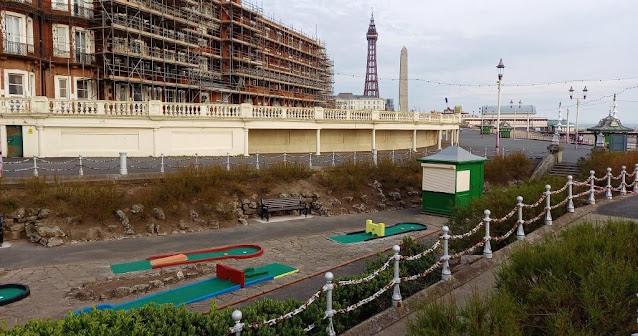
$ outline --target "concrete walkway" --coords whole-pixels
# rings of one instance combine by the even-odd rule
[[[603,223],[609,220],[623,220],[638,221],[638,196],[634,196],[614,201],[604,201],[596,207],[593,211],[566,224],[565,227],[585,222],[598,222]],[[502,261],[495,263],[485,271],[476,277],[437,299],[438,302],[449,302],[452,298],[457,304],[462,305],[477,291],[482,295],[486,295],[494,291],[496,279],[494,275],[498,267],[500,267]],[[393,324],[378,332],[374,335],[383,336],[397,336],[406,334],[409,321],[414,320],[417,316],[418,312],[414,311]],[[621,213],[622,217],[617,216]],[[586,210],[586,207],[581,209]]]
[[[4,275],[0,272],[0,283],[23,283],[30,286],[32,295],[26,299],[0,308],[0,321],[6,321],[8,326],[24,323],[35,318],[62,318],[70,311],[98,304],[117,304],[161,291],[157,290],[110,301],[83,301],[65,297],[70,290],[84,283],[131,276],[127,275],[114,276],[109,268],[110,263],[138,260],[151,255],[246,243],[259,244],[264,250],[264,254],[259,258],[240,260],[226,259],[223,263],[240,268],[254,267],[273,262],[279,262],[298,268],[299,273],[220,296],[215,299],[219,306],[248,299],[263,292],[269,292],[279,298],[295,297],[305,300],[321,286],[317,281],[323,273],[332,270],[336,276],[359,274],[363,269],[364,261],[349,262],[373,255],[400,242],[406,234],[414,237],[430,235],[434,238],[447,218],[424,215],[417,209],[328,217],[317,217],[274,223],[258,223],[252,220],[248,226],[223,229],[206,232],[181,234],[166,236],[86,243],[47,249],[24,241],[14,243],[12,247],[0,250],[0,268],[8,269]],[[427,224],[428,230],[388,237],[358,244],[342,245],[327,239],[329,235],[364,229],[364,222],[368,218],[391,225],[398,222],[417,222]],[[192,310],[204,312],[209,310],[211,299],[188,305]],[[163,290],[201,280],[201,277],[162,288]],[[173,277],[182,267],[170,268]],[[133,274],[140,278],[153,271]],[[292,282],[298,282],[293,286],[285,286]]]

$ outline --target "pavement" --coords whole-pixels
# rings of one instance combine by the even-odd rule
[[[489,157],[493,156],[496,138],[495,134],[485,135],[481,135],[478,130],[468,129],[462,129],[460,137],[460,145],[467,150],[471,150],[474,154],[483,156],[486,152]],[[547,147],[551,142],[542,140],[520,139],[506,138],[500,140],[499,146],[507,153],[514,151],[520,151],[531,157],[544,157],[547,153]],[[563,147],[563,162],[576,163],[580,157],[585,156],[591,152],[592,146],[584,145],[580,145],[579,149],[575,149],[573,144],[561,144]]]
[[[115,278],[109,267],[111,263],[137,260],[151,255],[246,243],[258,244],[265,250],[264,255],[258,258],[241,260],[224,260],[225,264],[240,268],[259,266],[272,262],[278,262],[298,268],[299,273],[216,297],[217,306],[221,306],[250,299],[264,292],[268,292],[268,297],[279,298],[294,297],[305,300],[323,285],[323,274],[331,270],[337,277],[358,274],[364,270],[365,259],[400,242],[404,236],[435,238],[447,218],[421,214],[419,208],[403,210],[329,217],[317,217],[274,223],[261,223],[251,220],[248,226],[221,229],[213,231],[76,244],[54,248],[46,248],[23,241],[14,242],[12,247],[0,250],[0,268],[7,269],[4,275],[0,270],[0,283],[22,283],[30,286],[32,295],[21,301],[0,308],[0,322],[5,321],[9,327],[36,318],[62,318],[71,311],[93,305],[106,303],[117,304],[141,297],[141,294],[107,302],[99,301],[82,301],[65,297],[70,290],[84,283]],[[369,218],[389,225],[399,222],[417,222],[427,224],[428,230],[388,237],[358,244],[344,245],[328,240],[326,236],[364,229],[364,221]],[[196,311],[203,312],[208,311],[212,300],[206,300],[187,306]],[[162,288],[163,290],[201,280],[201,277]],[[156,290],[143,295],[149,295],[161,290]],[[170,269],[176,272],[180,267]]]

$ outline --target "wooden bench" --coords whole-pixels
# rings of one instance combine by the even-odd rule
[[[301,197],[288,197],[286,198],[281,198],[261,199],[261,218],[269,221],[270,213],[274,212],[283,211],[300,210],[300,214],[303,212],[307,218],[308,213],[308,209],[306,204]]]

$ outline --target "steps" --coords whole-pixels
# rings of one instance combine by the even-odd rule
[[[579,175],[579,172],[577,164],[575,163],[562,162],[557,164],[550,170],[549,175],[566,177],[569,175],[571,175],[575,177]]]

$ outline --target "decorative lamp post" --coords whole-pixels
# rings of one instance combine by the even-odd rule
[[[498,102],[497,113],[496,134],[496,138],[495,153],[497,157],[499,154],[499,150],[500,128],[500,123],[501,101],[501,96],[502,80],[505,67],[501,58],[497,66],[498,76]]]
[[[580,103],[580,98],[576,97],[576,107],[575,128],[575,149],[579,149],[578,133],[579,129],[578,122],[579,107]],[[583,99],[586,99],[588,92],[588,90],[586,86],[585,86],[583,90]],[[573,95],[574,91],[573,87],[570,86],[570,90],[569,91],[570,95],[570,99],[573,99]]]
[[[515,139],[516,123],[515,125],[516,119],[514,118],[512,134],[512,135]],[[515,112],[513,105],[513,101],[511,98],[510,103],[510,110]]]

